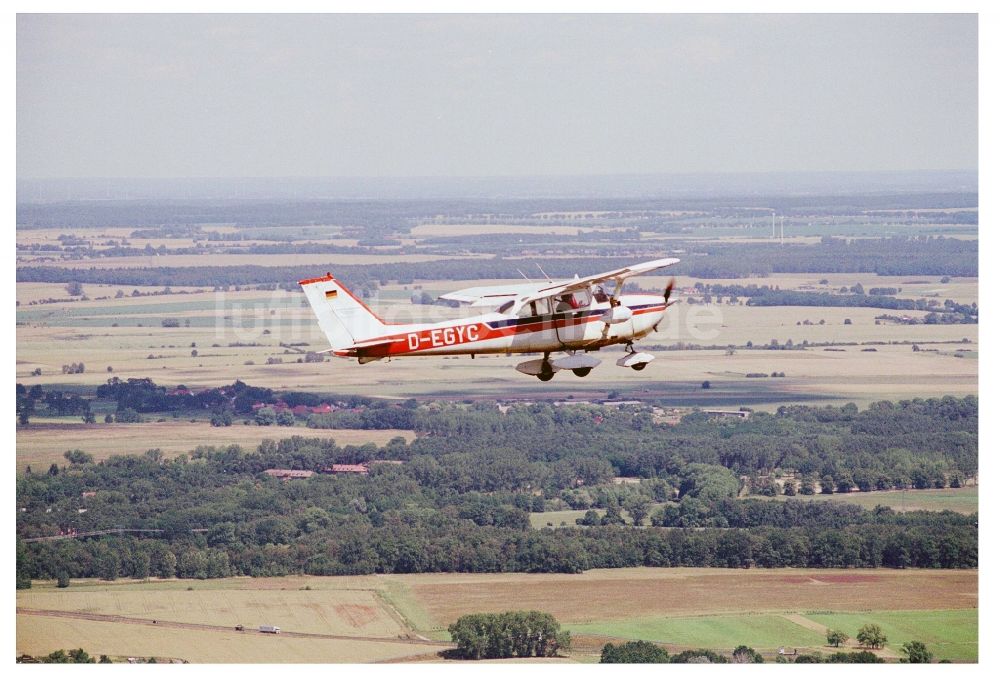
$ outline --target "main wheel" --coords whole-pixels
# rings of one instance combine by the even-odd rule
[[[575,376],[581,377],[585,377],[591,372],[592,368],[587,367],[585,368],[581,368],[571,369]]]
[[[631,366],[633,370],[640,371],[644,369],[647,365],[647,363],[636,363]]]
[[[540,380],[544,382],[551,380],[554,376],[554,372],[550,371],[540,373],[535,376]]]

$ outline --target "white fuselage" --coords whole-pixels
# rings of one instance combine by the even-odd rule
[[[533,314],[534,309],[522,309],[520,314],[506,314],[496,311],[476,316],[430,324],[404,324],[383,326],[384,335],[365,339],[364,344],[373,344],[368,348],[355,349],[361,362],[405,356],[452,355],[540,352],[553,352],[571,350],[596,350],[603,346],[627,343],[642,338],[654,330],[665,316],[667,303],[662,295],[624,295],[619,298],[620,306],[631,310],[631,317],[617,322],[607,323],[611,303],[592,300],[586,306]]]

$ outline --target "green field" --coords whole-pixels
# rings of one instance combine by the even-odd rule
[[[922,611],[885,611],[866,613],[846,613],[806,614],[807,618],[827,627],[842,630],[851,635],[864,624],[874,622],[880,625],[889,639],[888,648],[900,653],[902,644],[911,640],[922,640],[938,660],[943,659],[973,662],[978,659],[978,609],[962,609],[956,610]]]
[[[881,491],[842,493],[835,493],[830,495],[818,494],[810,496],[798,495],[793,498],[779,496],[773,499],[794,499],[812,501],[824,501],[843,502],[858,505],[868,509],[881,505],[889,507],[897,511],[914,511],[918,510],[937,511],[948,510],[965,514],[972,514],[978,512],[978,486],[968,486],[958,489],[937,489],[894,491]]]
[[[822,646],[825,640],[817,631],[808,629],[779,615],[766,614],[762,615],[724,615],[697,617],[655,618],[624,620],[566,625],[572,632],[629,639],[640,639],[668,644],[672,646],[701,647],[731,651],[736,645],[746,644],[762,652],[773,651],[782,646],[805,648]]]
[[[549,527],[559,527],[564,525],[569,527],[576,526],[576,520],[584,517],[587,510],[563,510],[559,511],[537,512],[530,513],[530,520],[532,527],[537,529]],[[605,510],[598,508],[597,512],[603,517]]]
[[[945,659],[963,662],[975,662],[978,657],[978,609],[973,609],[930,611],[880,611],[849,613],[809,614],[719,615],[692,617],[632,619],[566,625],[573,633],[658,642],[673,648],[704,647],[724,652],[740,644],[746,644],[767,655],[775,653],[781,647],[828,654],[835,651],[826,645],[825,628],[844,630],[852,637],[847,650],[857,650],[853,636],[862,625],[872,623],[880,625],[889,638],[884,656],[901,656],[903,643],[913,640],[923,641],[938,660]],[[817,624],[809,627],[808,620]]]

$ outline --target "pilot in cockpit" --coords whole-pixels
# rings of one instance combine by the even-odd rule
[[[593,298],[595,302],[600,303],[604,303],[609,301],[609,297],[601,285],[597,285],[594,289],[593,294]]]
[[[572,293],[564,293],[558,297],[558,301],[555,308],[556,313],[571,311],[578,306]]]

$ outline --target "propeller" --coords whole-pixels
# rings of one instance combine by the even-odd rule
[[[668,307],[677,301],[670,302],[670,298],[675,284],[675,278],[671,278],[666,287],[664,291],[664,295],[665,305]]]

